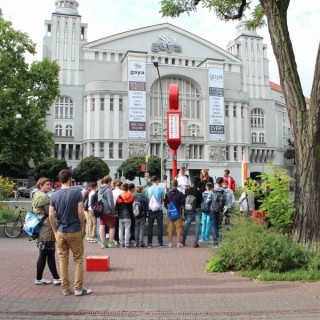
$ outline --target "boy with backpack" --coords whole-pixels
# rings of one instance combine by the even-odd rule
[[[198,249],[199,245],[198,242],[200,234],[201,224],[201,210],[202,194],[200,188],[200,184],[201,182],[200,177],[196,176],[193,179],[193,186],[187,189],[185,193],[185,213],[187,217],[183,232],[181,244],[185,247],[186,240],[192,221],[195,221],[195,234],[193,242],[193,247]]]
[[[213,245],[216,249],[217,248],[221,240],[221,236],[220,232],[223,219],[223,211],[226,204],[226,195],[224,189],[222,188],[223,178],[219,176],[216,180],[216,186],[212,191],[211,214],[211,222],[213,229]]]
[[[202,202],[201,204],[202,218],[201,240],[198,241],[208,243],[210,239],[211,219],[211,212],[210,208],[211,208],[212,197],[212,193],[213,185],[211,182],[207,182],[205,186],[205,190],[202,194]]]
[[[145,247],[144,240],[144,231],[146,219],[146,216],[148,205],[146,197],[142,194],[143,190],[143,186],[139,185],[135,187],[137,193],[134,197],[133,206],[133,214],[135,221],[135,246],[139,248]]]

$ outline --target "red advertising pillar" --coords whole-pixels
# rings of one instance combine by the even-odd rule
[[[167,118],[167,142],[169,146],[172,150],[172,176],[173,178],[177,176],[177,150],[181,143],[181,110],[179,110],[179,89],[177,84],[171,84],[169,87],[169,110],[166,111],[167,115],[166,120]]]

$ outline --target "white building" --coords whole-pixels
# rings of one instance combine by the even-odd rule
[[[256,31],[247,30],[243,21],[239,23],[234,40],[230,41],[225,50],[195,35],[168,23],[150,26],[109,36],[89,43],[87,39],[88,25],[81,22],[77,0],[58,0],[51,19],[45,21],[45,34],[43,42],[43,56],[57,61],[61,67],[60,78],[61,94],[52,107],[51,114],[48,118],[48,129],[55,132],[55,150],[53,156],[66,159],[69,165],[75,167],[82,158],[92,155],[102,158],[110,166],[112,176],[127,157],[151,155],[160,156],[162,101],[164,105],[164,116],[168,106],[168,88],[171,83],[178,83],[180,96],[179,102],[182,113],[182,141],[178,151],[178,166],[185,164],[191,176],[198,175],[202,168],[208,168],[211,176],[221,176],[225,168],[229,168],[238,185],[241,185],[241,173],[242,155],[245,151],[251,173],[263,171],[266,164],[270,162],[277,166],[286,167],[284,154],[291,136],[287,112],[280,86],[269,82],[269,64],[266,45]],[[166,174],[170,177],[172,162],[170,149],[165,144]],[[157,71],[154,65],[155,61],[159,63],[161,87]]]

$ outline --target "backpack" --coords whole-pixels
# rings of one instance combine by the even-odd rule
[[[139,218],[143,216],[145,212],[145,210],[142,197],[137,197],[137,195],[134,199],[133,204],[133,214],[135,218]]]
[[[34,213],[30,212],[27,212],[25,220],[23,227],[23,231],[30,237],[33,239],[35,239],[39,236],[43,222],[48,216],[48,214],[45,214],[41,219],[37,217]]]
[[[91,207],[92,208],[96,207],[95,206],[98,202],[98,191],[97,189],[93,195],[92,195],[90,199]]]
[[[180,213],[176,206],[173,202],[173,201],[176,196],[176,194],[171,201],[169,198],[169,205],[167,209],[167,215],[169,219],[169,220],[173,221],[179,219],[180,217]]]
[[[187,196],[185,200],[185,210],[189,211],[193,211],[194,212],[196,208],[196,197],[194,195],[191,194],[187,195]]]
[[[103,204],[103,200],[102,199],[100,200],[92,207],[94,216],[97,218],[101,217],[101,216],[103,213],[104,208]],[[95,195],[92,195],[92,199],[94,196]]]
[[[203,199],[201,204],[201,208],[202,212],[206,213],[210,213],[211,208],[212,198],[211,193],[205,192],[203,192],[202,195],[202,199]],[[210,198],[210,199],[207,198],[211,197]]]
[[[215,213],[221,213],[224,211],[224,207],[226,204],[226,198],[224,190],[212,190],[212,198],[211,207],[211,211]]]
[[[152,195],[151,199],[150,197],[149,205],[149,209],[154,212],[159,210],[160,206],[154,195]]]

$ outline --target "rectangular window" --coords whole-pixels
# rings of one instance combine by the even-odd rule
[[[226,146],[226,160],[230,160],[229,146]]]
[[[233,116],[236,117],[237,117],[237,107],[235,106],[233,106]]]
[[[238,147],[234,146],[234,160],[237,161],[238,159],[237,152],[237,148]]]
[[[118,158],[123,158],[123,143],[119,143],[118,146]]]
[[[114,157],[113,152],[113,142],[110,142],[109,145],[109,158],[112,159]]]
[[[100,110],[102,110],[103,112],[104,108],[104,102],[105,102],[104,98],[101,97],[100,100]]]
[[[73,159],[73,145],[70,144],[69,146],[68,159],[71,160]]]
[[[123,111],[123,99],[121,96],[119,99],[119,111]]]
[[[104,158],[104,142],[100,142],[99,145],[99,150],[100,158]]]
[[[241,117],[244,118],[244,108],[245,107],[241,106]]]
[[[80,158],[80,145],[76,145],[76,149],[75,160],[79,160]]]
[[[89,144],[91,145],[91,150],[90,155],[93,156],[95,155],[95,144],[93,143]]]
[[[114,105],[114,98],[112,97],[110,97],[110,111],[113,111]]]
[[[225,107],[225,117],[229,117],[229,109],[227,104]]]

